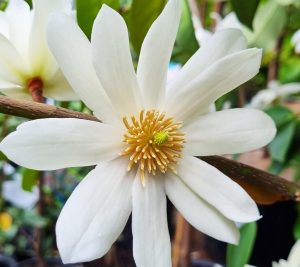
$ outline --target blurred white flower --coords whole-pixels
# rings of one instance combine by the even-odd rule
[[[5,200],[11,203],[18,208],[27,209],[33,208],[37,202],[39,198],[39,194],[37,186],[33,187],[32,191],[30,192],[23,190],[22,185],[22,179],[21,175],[17,174],[15,175],[14,176],[14,180],[8,181],[4,181],[2,185],[2,195]]]
[[[292,40],[292,42],[295,47],[295,52],[300,54],[300,29],[296,31],[292,37],[291,42]]]
[[[244,28],[244,27],[239,21],[235,13],[233,12],[228,13],[223,19],[218,13],[213,12],[211,15],[215,20],[216,22],[216,31],[219,30],[229,28],[233,28],[240,29],[242,32]]]
[[[50,13],[54,11],[60,11],[71,15],[71,5],[69,1],[65,0],[33,0],[33,10],[30,10],[29,6],[24,0],[10,0],[5,12],[0,11],[0,92],[8,96],[24,99],[33,99],[36,101],[42,101],[43,96],[59,100],[74,100],[78,98],[75,94],[59,69],[55,60],[48,48],[46,40],[46,25]]]
[[[251,100],[249,106],[250,107],[255,108],[262,109],[266,107],[271,104],[274,100],[279,99],[281,99],[290,95],[299,93],[300,91],[300,83],[295,83],[281,84],[277,81],[272,81],[268,83],[268,85],[267,89],[260,90]]]
[[[274,262],[272,264],[273,267],[300,267],[300,240],[298,240],[294,245],[290,252],[290,253],[287,260],[280,259],[278,263]]]
[[[49,45],[61,68],[75,90],[85,103],[103,123],[77,119],[43,119],[26,122],[2,141],[0,148],[9,158],[21,165],[40,170],[50,170],[74,166],[97,165],[77,187],[65,205],[58,219],[56,229],[58,247],[64,263],[89,261],[104,255],[119,236],[132,211],[133,253],[137,267],[171,267],[171,249],[166,210],[166,195],[187,220],[196,228],[217,239],[236,244],[239,239],[239,232],[234,222],[249,222],[260,218],[256,204],[238,184],[212,166],[193,156],[240,153],[264,146],[272,140],[276,130],[272,119],[260,110],[234,109],[210,113],[211,104],[220,97],[255,76],[259,69],[262,53],[260,49],[246,49],[246,42],[240,31],[235,29],[220,30],[182,67],[172,82],[166,85],[168,67],[180,20],[180,0],[170,0],[161,14],[152,25],[143,42],[136,74],[133,67],[126,24],[121,15],[105,5],[101,9],[94,23],[91,43],[72,19],[62,14],[52,15],[48,28]]]
[[[211,17],[215,19],[215,28],[214,32],[215,32],[222,29],[230,28],[234,28],[238,29],[243,30],[244,28],[240,22],[238,20],[235,13],[233,12],[232,12],[228,14],[222,19],[222,18],[218,13],[212,12]],[[207,30],[202,26],[201,22],[197,17],[193,16],[193,21],[196,32],[195,31],[196,38],[199,44],[202,45],[208,41],[211,37],[213,34],[213,32]]]

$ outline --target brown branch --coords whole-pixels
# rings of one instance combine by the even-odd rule
[[[268,204],[283,200],[291,200],[299,198],[300,187],[296,184],[288,181],[280,177],[241,163],[218,156],[208,156],[199,158],[214,166],[222,172],[241,185],[253,198],[257,203]],[[0,96],[0,112],[11,115],[28,118],[29,119],[52,118],[75,118],[95,121],[99,121],[97,118],[91,115],[66,109],[35,102],[12,99],[4,96]]]
[[[14,99],[4,96],[0,96],[0,113],[31,119],[52,118],[75,118],[96,121],[100,121],[96,117],[92,116],[92,115],[74,111],[67,109],[49,105],[41,103],[31,102],[33,101],[18,100]]]
[[[257,203],[264,204],[271,204],[277,201],[290,200],[298,200],[300,190],[300,186],[295,183],[287,181],[287,180],[280,177],[255,168],[245,164],[219,156],[204,156],[206,157],[199,157],[206,162],[214,166],[239,184],[246,190]]]

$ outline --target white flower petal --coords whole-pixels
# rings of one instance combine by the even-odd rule
[[[169,0],[166,6],[158,18],[154,22],[148,32],[143,42],[141,49],[137,71],[138,80],[142,90],[144,103],[146,108],[155,108],[161,104],[165,97],[165,91],[168,67],[179,24],[181,12],[181,1],[177,0]]]
[[[169,173],[165,180],[165,185],[167,196],[177,209],[185,218],[190,224],[200,231],[219,240],[230,243],[237,244],[239,240],[239,232],[234,222],[231,221],[226,218],[214,207],[207,203],[198,196],[179,179],[178,177],[171,173]]]
[[[27,89],[22,86],[0,79],[0,92],[5,95],[13,98],[27,100],[32,100],[32,99]]]
[[[253,109],[232,109],[211,113],[201,116],[191,124],[188,125],[181,130],[187,133],[186,139],[185,152],[190,155],[201,156],[227,154],[242,153],[256,149],[266,145],[274,138],[276,131],[275,125],[272,119],[262,111]]]
[[[169,233],[167,221],[166,200],[166,196],[164,190],[164,185],[162,177],[156,177],[146,176],[146,183],[144,187],[142,184],[138,173],[135,179],[133,186],[132,196],[133,200],[132,221],[133,243],[133,254],[137,267],[172,267],[171,258],[171,250]]]
[[[17,175],[16,175],[15,179],[11,181],[4,181],[2,187],[2,195],[5,200],[10,202],[11,203],[15,206],[24,209],[29,209],[33,208],[36,203],[38,202],[39,196],[39,192],[37,187],[35,185],[32,189],[32,192],[30,192],[23,190],[22,185],[22,178],[19,174]]]
[[[27,60],[28,52],[28,46],[33,44],[29,44],[29,38],[30,30],[32,23],[32,17],[29,6],[26,1],[22,0],[10,0],[6,9],[5,8],[5,13],[9,22],[9,37],[8,37],[10,41],[15,47],[23,57],[23,59]]]
[[[49,21],[47,34],[49,46],[66,78],[79,97],[85,102],[88,107],[94,111],[95,115],[105,122],[112,123],[119,123],[119,119],[109,99],[101,85],[95,72],[92,60],[91,49],[90,43],[73,19],[63,14],[52,14]]]
[[[15,48],[8,39],[1,34],[0,35],[0,48],[1,46],[0,53],[0,75],[1,79],[14,84],[22,85],[24,82],[24,78],[26,74],[26,70],[24,70],[24,68],[25,64],[17,50]]]
[[[45,119],[35,120],[21,124],[16,131],[7,136],[0,144],[0,148],[7,157],[18,164],[32,169],[45,170],[50,170],[68,167],[94,165],[104,161],[116,158],[121,150],[122,133],[112,126],[97,122],[78,119],[67,118],[63,119]]]
[[[226,56],[247,48],[247,42],[241,31],[236,29],[225,29],[217,32],[203,45],[201,47],[182,68],[175,79],[172,82],[169,86],[169,90],[173,93],[183,88],[202,72],[211,65],[215,62],[222,58]]]
[[[291,40],[293,44],[296,44],[300,42],[300,29],[296,31],[293,35]]]
[[[226,217],[237,222],[249,222],[257,220],[260,218],[259,212],[255,203],[250,197],[245,190],[236,183],[214,167],[203,161],[194,157],[187,156],[181,160],[177,170],[178,171],[178,175],[189,188],[190,188],[198,195],[222,213]]]
[[[56,62],[48,47],[46,37],[46,31],[49,15],[53,12],[60,12],[71,13],[71,6],[68,1],[54,0],[33,0],[33,17],[32,26],[30,34],[29,60],[33,75],[36,73],[43,76],[43,78],[51,76],[57,71],[58,67]]]
[[[0,11],[0,34],[4,35],[7,38],[9,38],[9,30],[10,32],[9,22],[6,14],[2,11]]]
[[[288,257],[288,260],[289,266],[294,267],[300,267],[300,238],[294,245]]]
[[[79,98],[75,93],[65,78],[61,70],[58,70],[54,76],[44,83],[43,93],[45,97],[54,99],[60,101],[69,101],[78,100]]]
[[[92,53],[96,72],[107,94],[110,98],[114,106],[119,112],[121,117],[136,114],[141,107],[141,98],[130,52],[128,33],[126,25],[121,15],[106,5],[103,5],[95,20],[92,33]]]
[[[185,86],[179,89],[175,92],[168,91],[166,110],[169,113],[173,114],[177,119],[185,122],[190,121],[198,117],[200,113],[221,96],[232,90],[250,79],[258,73],[261,61],[262,53],[261,49],[252,48],[231,54],[217,61],[205,70],[201,72],[201,74]]]
[[[128,219],[131,212],[131,192],[134,174],[127,172],[127,159],[119,158],[118,159],[99,165],[87,175],[74,191],[66,203],[58,219],[56,226],[57,243],[60,255],[64,263],[70,263],[90,261],[104,255],[110,248],[112,244],[118,237],[121,233]]]

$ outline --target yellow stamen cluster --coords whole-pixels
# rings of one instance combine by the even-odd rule
[[[128,172],[130,171],[134,165],[138,165],[142,182],[144,183],[145,177],[146,170],[154,176],[158,170],[164,173],[169,169],[176,173],[176,168],[175,168],[177,161],[181,156],[181,152],[183,148],[183,144],[185,141],[185,134],[177,131],[182,127],[182,123],[175,123],[172,117],[166,117],[165,113],[162,113],[154,110],[146,111],[142,110],[137,120],[133,115],[131,118],[131,123],[129,123],[126,117],[122,118],[127,130],[123,140],[127,145],[126,149],[120,155],[129,156]]]

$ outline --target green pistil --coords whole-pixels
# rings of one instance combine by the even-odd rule
[[[153,139],[153,143],[156,145],[161,145],[167,142],[169,137],[168,133],[164,131],[161,131],[157,132],[155,135],[154,133]]]

